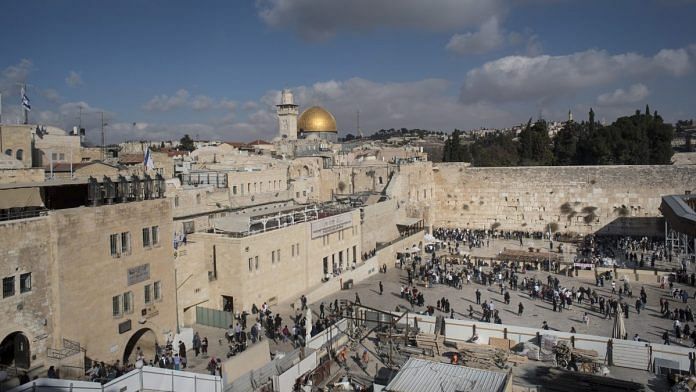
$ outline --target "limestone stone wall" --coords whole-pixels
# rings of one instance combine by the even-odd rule
[[[54,163],[59,162],[71,162],[76,163],[81,162],[81,155],[80,136],[75,136],[56,134],[44,134],[43,136],[35,135],[34,140],[34,166],[49,166],[54,153],[55,155]]]
[[[18,331],[23,333],[29,340],[31,354],[42,360],[47,347],[54,347],[53,325],[54,303],[50,281],[49,261],[53,256],[53,250],[50,241],[50,233],[49,216],[35,218],[0,222],[0,278],[15,277],[15,295],[5,298],[0,298],[0,311],[2,322],[0,322],[0,340],[4,339],[8,334]],[[22,293],[20,289],[20,275],[31,272],[31,290]]]
[[[139,329],[146,328],[152,330],[161,342],[166,334],[172,331],[176,332],[176,311],[174,282],[171,208],[168,200],[161,199],[96,207],[82,207],[51,212],[53,248],[55,255],[53,284],[60,290],[56,300],[60,303],[55,334],[78,342],[87,349],[87,356],[106,361],[121,359],[127,342]],[[110,251],[110,234],[130,233],[130,250],[115,258]],[[118,316],[112,315],[112,297],[123,294],[132,291],[133,306],[131,311]],[[142,228],[159,226],[159,243],[148,247],[143,243]],[[128,284],[128,269],[149,264],[149,275],[142,280]],[[161,299],[152,299],[152,303],[145,303],[144,293],[146,284],[152,286],[157,280],[161,284]],[[119,324],[130,320],[131,330],[119,333]]]
[[[375,249],[377,242],[389,242],[399,237],[399,233],[396,225],[402,215],[400,210],[397,206],[397,201],[394,199],[363,207],[362,220],[362,248],[367,252]]]
[[[0,153],[10,155],[14,158],[18,159],[17,152],[21,150],[21,161],[25,167],[32,167],[32,135],[31,137],[32,126],[28,125],[0,125]]]
[[[0,170],[0,184],[26,183],[31,182],[44,182],[45,176],[44,169],[40,168],[27,168],[23,169],[4,169]]]
[[[352,213],[353,226],[323,237],[311,238],[311,222],[297,224],[284,228],[241,238],[233,238],[220,234],[196,233],[189,236],[190,245],[186,246],[187,258],[177,259],[177,265],[188,264],[182,270],[185,275],[182,279],[190,279],[179,290],[180,307],[192,307],[198,304],[209,308],[222,309],[222,296],[234,297],[234,311],[250,310],[253,304],[259,306],[264,302],[273,303],[296,299],[299,295],[320,284],[324,276],[324,257],[330,272],[334,261],[337,265],[341,259],[345,268],[351,264],[355,251],[356,261],[360,262],[361,246],[360,211],[355,209]],[[217,277],[207,282],[209,271],[217,271]],[[250,271],[249,258],[253,266]],[[255,264],[258,256],[258,268]]]
[[[429,204],[431,225],[479,228],[490,228],[494,225],[504,229],[517,230],[546,230],[547,224],[556,223],[558,231],[584,233],[610,229],[617,224],[630,225],[633,221],[653,229],[655,235],[659,234],[659,224],[645,223],[646,219],[660,217],[659,207],[662,195],[681,194],[687,191],[696,192],[696,168],[685,166],[631,166],[472,168],[454,164],[438,164],[434,169],[433,184],[435,203]],[[625,219],[629,217],[642,219]]]

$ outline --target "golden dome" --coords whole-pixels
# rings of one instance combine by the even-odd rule
[[[334,116],[326,110],[318,106],[314,106],[305,110],[300,116],[298,120],[298,132],[330,132],[337,133],[337,128]]]

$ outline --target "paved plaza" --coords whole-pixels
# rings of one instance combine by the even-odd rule
[[[493,301],[500,314],[503,324],[540,328],[545,320],[552,330],[569,332],[573,327],[578,333],[610,337],[613,325],[613,320],[593,311],[588,304],[575,304],[561,312],[554,312],[549,301],[532,300],[526,292],[510,290],[511,298],[510,304],[506,305],[498,286],[486,286],[473,282],[468,285],[464,284],[461,290],[442,284],[433,285],[429,288],[417,287],[424,293],[425,305],[412,307],[407,300],[400,297],[400,288],[407,285],[407,270],[397,268],[392,264],[385,273],[379,273],[354,285],[352,289],[341,291],[320,299],[311,298],[310,306],[317,316],[322,302],[328,307],[329,302],[342,299],[353,301],[357,292],[363,305],[385,310],[407,309],[422,313],[428,305],[435,306],[438,299],[445,298],[449,300],[456,319],[468,319],[468,309],[471,304],[475,310],[473,320],[481,320],[481,308],[476,303],[475,292],[478,288],[482,293],[481,301]],[[662,343],[661,337],[665,330],[669,331],[673,345],[690,346],[690,341],[686,338],[681,342],[675,339],[672,320],[660,316],[659,298],[666,298],[670,303],[670,310],[679,307],[694,306],[693,295],[685,305],[681,300],[673,299],[668,288],[660,289],[657,283],[631,282],[634,298],[623,297],[630,306],[629,318],[625,320],[626,330],[630,339],[636,332],[644,340],[656,343]],[[197,325],[193,328],[202,336],[207,336],[210,342],[209,355],[225,359],[227,345],[224,338],[225,330]],[[560,274],[551,274],[559,279],[560,286],[569,288],[590,287],[606,298],[619,297],[611,293],[611,282],[605,282],[605,287],[596,287],[594,280],[581,279]],[[471,257],[493,257],[504,248],[520,249],[518,241],[494,240],[487,247],[471,249]],[[612,376],[629,378],[645,384],[653,378],[651,373],[619,368],[614,368]],[[279,312],[289,326],[297,301],[288,301],[271,307],[274,313]],[[647,293],[647,306],[638,316],[633,305],[642,285]],[[209,358],[189,358],[189,370],[206,374],[205,366]],[[271,352],[290,352],[293,348],[290,342],[271,341]],[[550,273],[542,271],[528,271],[519,277],[536,278],[545,282]],[[531,363],[514,369],[517,375],[524,376],[539,363]],[[516,315],[520,301],[525,306],[523,316]],[[675,284],[674,288],[685,288],[692,295],[694,287]],[[522,247],[543,246],[543,240],[533,245],[527,240]],[[589,326],[582,322],[585,311],[590,315]],[[571,261],[575,249],[566,246],[568,256]],[[450,318],[450,314],[436,310],[436,314]],[[383,283],[384,293],[379,295],[379,281]]]

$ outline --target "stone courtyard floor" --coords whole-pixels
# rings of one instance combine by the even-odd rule
[[[424,293],[425,305],[435,306],[437,300],[444,297],[449,300],[456,319],[468,319],[468,309],[471,304],[475,309],[474,320],[480,320],[480,306],[476,305],[475,296],[476,288],[482,292],[482,301],[494,301],[503,323],[539,329],[545,320],[551,329],[568,332],[573,326],[578,333],[605,336],[611,336],[613,319],[607,319],[590,309],[589,305],[573,305],[571,309],[553,313],[551,303],[539,300],[531,300],[525,292],[510,290],[511,298],[510,304],[506,305],[500,291],[495,286],[487,287],[473,282],[469,285],[465,284],[461,290],[444,285],[435,285],[429,288],[417,287]],[[624,298],[630,306],[629,318],[624,321],[629,338],[638,333],[643,340],[662,344],[661,334],[669,329],[673,345],[689,347],[690,343],[687,339],[681,343],[675,340],[671,320],[662,318],[659,313],[659,300],[662,296],[670,301],[670,309],[689,306],[696,310],[696,301],[693,297],[694,287],[676,284],[675,288],[684,288],[692,294],[687,304],[672,299],[668,289],[660,289],[656,283],[631,282],[634,298]],[[400,287],[407,284],[407,272],[392,265],[388,266],[386,274],[380,273],[355,284],[352,289],[340,291],[320,299],[311,298],[310,306],[318,316],[320,302],[324,302],[328,309],[328,304],[336,299],[353,301],[357,292],[363,305],[385,310],[393,310],[398,306],[402,309],[412,309],[417,312],[424,311],[425,307],[411,307],[406,299],[400,299]],[[527,240],[522,248],[517,241],[491,240],[491,247],[475,248],[469,252],[472,257],[492,257],[504,248],[513,249],[525,249],[529,246],[541,247],[548,246],[547,242],[538,241],[532,246]],[[210,342],[209,354],[224,359],[227,348],[224,338],[224,330],[197,325],[193,327],[202,336],[207,336]],[[564,288],[589,286],[606,297],[611,297],[611,282],[605,282],[605,287],[595,287],[595,281],[553,274]],[[652,374],[629,369],[616,368],[614,376],[637,381],[647,385],[655,383],[653,390],[661,390],[665,385],[655,380]],[[291,300],[272,307],[274,313],[279,312],[289,326],[294,312]],[[638,316],[633,305],[642,286],[646,289],[648,300],[647,306]],[[204,373],[207,359],[195,358],[189,350],[189,370]],[[288,352],[293,349],[290,343],[279,342],[271,344],[271,352]],[[545,282],[549,273],[541,271],[529,271],[520,275],[520,281],[524,276],[538,278]],[[515,368],[516,375],[522,376],[530,371],[526,368],[535,364]],[[520,317],[516,315],[519,302],[524,304],[524,314]],[[581,321],[585,311],[590,315],[590,322],[587,326]],[[379,295],[379,281],[384,285],[384,295]],[[436,310],[436,315],[450,316]]]

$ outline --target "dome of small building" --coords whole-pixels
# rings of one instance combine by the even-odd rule
[[[314,106],[305,110],[300,116],[297,124],[298,132],[328,132],[337,133],[337,125],[334,117],[330,112],[319,106]]]

